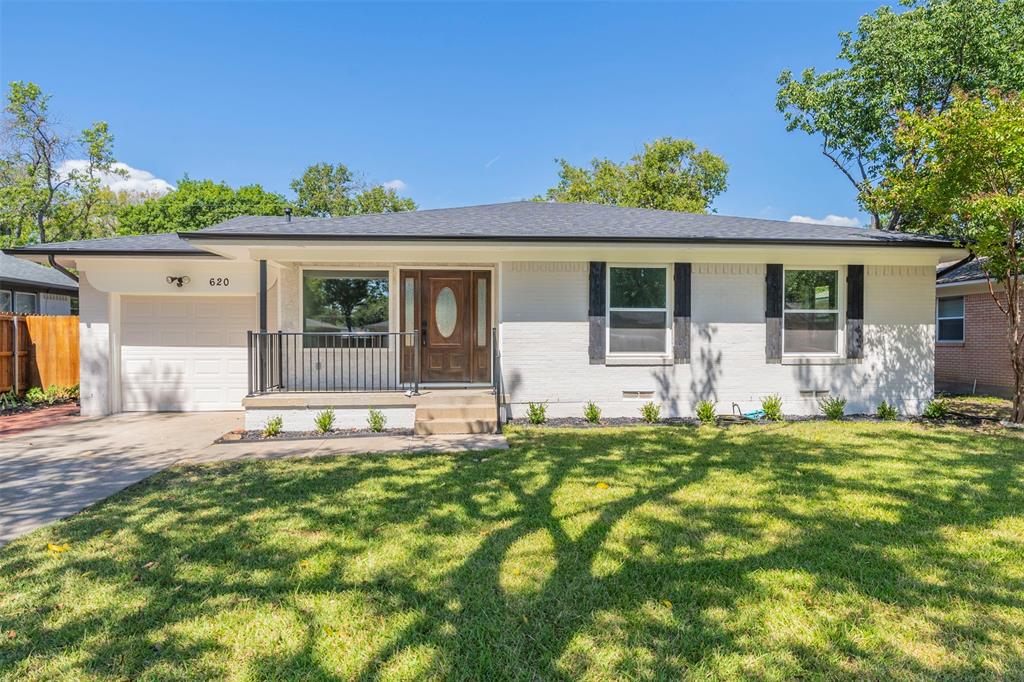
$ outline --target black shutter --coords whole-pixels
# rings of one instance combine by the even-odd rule
[[[847,265],[847,298],[846,331],[847,359],[863,359],[864,278],[864,265]]]
[[[783,298],[783,264],[767,264],[766,269],[766,300],[765,304],[766,326],[766,362],[771,363],[781,362],[782,354],[782,320]]]
[[[589,328],[589,358],[591,364],[603,364],[605,360],[606,326],[606,274],[607,270],[605,262],[589,262],[589,304],[588,308]]]
[[[674,364],[690,363],[690,327],[692,294],[691,281],[692,268],[691,263],[674,263],[674,269],[673,344]]]

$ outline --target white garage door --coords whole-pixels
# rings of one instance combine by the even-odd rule
[[[192,411],[239,410],[247,388],[246,331],[255,329],[257,304],[254,297],[227,297],[127,296],[122,299],[122,334],[121,363],[122,407],[123,411]]]

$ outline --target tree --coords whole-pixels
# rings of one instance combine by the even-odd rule
[[[241,215],[264,215],[281,216],[288,204],[282,195],[265,190],[259,184],[243,186],[235,190],[223,182],[219,183],[209,180],[192,180],[187,176],[178,183],[176,190],[160,197],[148,199],[140,203],[123,205],[118,212],[118,234],[131,235],[198,230]]]
[[[58,130],[49,108],[50,98],[34,83],[17,81],[10,83],[4,110],[3,153],[0,159],[0,212],[7,243],[20,244],[32,241],[43,242],[92,236],[92,218],[103,202],[110,202],[112,195],[104,190],[100,175],[123,173],[114,167],[113,138],[105,121],[95,123],[75,138],[69,138]]]
[[[990,293],[1006,317],[1008,346],[1015,379],[1013,421],[1024,422],[1024,321],[1021,311],[1024,280],[1024,98],[1019,94],[1005,95],[994,91],[983,96],[971,96],[957,90],[947,108],[942,112],[905,114],[894,138],[901,165],[888,173],[879,190],[872,195],[874,209],[881,212],[907,206],[908,229],[949,235],[984,259]],[[998,296],[992,282],[1002,284],[1005,296]]]
[[[714,198],[725,190],[728,166],[722,158],[705,149],[698,151],[696,144],[689,140],[665,137],[645,144],[642,152],[635,155],[626,163],[618,164],[606,158],[591,160],[590,168],[574,166],[564,159],[556,159],[559,166],[559,183],[536,200],[591,203],[703,213],[707,213]]]
[[[878,212],[872,199],[882,178],[900,167],[902,153],[894,139],[901,113],[911,112],[923,116],[946,111],[956,89],[975,95],[994,87],[1018,92],[1024,85],[1024,0],[903,0],[907,10],[898,13],[886,6],[860,18],[856,36],[849,32],[840,33],[841,48],[838,57],[849,65],[819,74],[813,67],[804,70],[798,80],[788,69],[778,77],[777,108],[783,113],[789,131],[798,130],[821,137],[821,151],[855,188],[860,205],[871,213],[873,226],[901,231],[906,225],[906,207],[893,204],[885,215]]]
[[[333,217],[367,213],[382,213],[414,210],[417,206],[412,199],[400,197],[394,189],[379,185],[369,186],[357,179],[344,164],[319,163],[307,167],[301,177],[292,181],[291,188],[296,194],[296,211],[298,215],[325,217]]]

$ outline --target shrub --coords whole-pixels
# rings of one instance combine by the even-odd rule
[[[80,397],[80,388],[79,384],[75,384],[72,386],[68,387],[67,392],[68,399],[74,401],[78,401]]]
[[[262,436],[266,438],[274,437],[280,434],[283,428],[283,418],[279,415],[267,420],[262,431]]]
[[[761,407],[765,414],[765,419],[772,421],[782,421],[783,417],[782,408],[782,399],[778,394],[774,394],[762,398],[761,403]]]
[[[716,403],[707,399],[703,399],[696,404],[696,415],[701,423],[707,425],[714,424],[717,418],[716,411]]]
[[[371,431],[376,432],[381,432],[385,429],[387,421],[386,417],[380,410],[370,407],[367,422]]]
[[[68,398],[67,389],[54,385],[50,385],[45,392],[45,400],[48,405],[53,405],[59,402],[65,402]]]
[[[584,408],[583,415],[587,422],[595,424],[600,422],[601,414],[601,410],[593,401],[589,401]]]
[[[331,409],[326,409],[316,414],[314,421],[317,432],[321,434],[326,434],[333,429],[335,418],[335,412]]]
[[[653,402],[646,402],[640,409],[642,420],[648,423],[657,423],[660,419],[660,406]]]
[[[2,394],[0,394],[0,409],[9,410],[13,410],[18,406],[19,402],[17,395],[12,390]]]
[[[894,421],[899,417],[897,409],[885,401],[882,401],[877,408],[876,415],[878,419],[885,421]]]
[[[923,417],[934,420],[942,420],[948,418],[950,409],[948,401],[942,398],[937,398],[928,403],[923,413]]]
[[[819,405],[821,410],[825,417],[831,420],[841,420],[844,416],[847,402],[844,398],[830,396],[821,400]]]
[[[546,403],[534,403],[532,402],[528,404],[528,411],[527,413],[528,419],[531,424],[538,425],[544,424],[547,420],[546,409]]]
[[[30,404],[35,405],[40,404],[46,401],[46,393],[40,387],[32,387],[27,390],[25,394],[25,401]]]

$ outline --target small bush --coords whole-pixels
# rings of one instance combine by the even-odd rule
[[[585,406],[583,411],[583,415],[587,422],[595,424],[600,422],[601,414],[601,410],[593,401],[589,401]]]
[[[879,405],[876,412],[877,418],[884,421],[893,421],[897,419],[899,415],[895,407],[889,404],[885,401],[882,401]]]
[[[326,409],[316,414],[314,421],[317,432],[321,434],[325,434],[332,430],[335,422],[335,412],[331,409]]]
[[[68,399],[74,401],[78,401],[80,397],[80,388],[79,384],[75,384],[72,386],[68,387],[67,392]]]
[[[534,403],[532,402],[528,404],[528,409],[527,416],[530,423],[536,425],[544,424],[547,420],[546,409],[546,403]]]
[[[831,420],[841,420],[844,416],[847,402],[844,398],[830,396],[821,400],[819,405],[821,411],[825,417]]]
[[[37,405],[46,401],[46,393],[40,387],[33,387],[26,390],[24,401],[32,405]]]
[[[387,419],[383,413],[380,410],[370,407],[367,422],[370,430],[374,432],[383,432],[386,426]]]
[[[266,438],[274,437],[280,434],[283,428],[283,418],[279,415],[267,420],[262,431],[262,436]]]
[[[48,405],[53,405],[59,402],[63,402],[68,400],[68,396],[67,389],[56,385],[50,385],[45,392],[45,400]]]
[[[660,419],[660,406],[653,402],[646,402],[640,409],[642,420],[648,423],[657,423]]]
[[[696,415],[701,423],[707,425],[714,424],[717,418],[715,402],[705,399],[698,402],[696,406]]]
[[[765,419],[772,421],[782,421],[783,417],[782,408],[782,399],[778,394],[774,394],[762,398],[761,403],[761,407],[765,414]]]
[[[948,401],[942,398],[936,398],[927,405],[923,413],[923,417],[934,420],[942,420],[948,418],[950,409]]]
[[[2,394],[0,394],[0,409],[7,410],[13,410],[18,406],[19,402],[18,396],[12,390]]]

